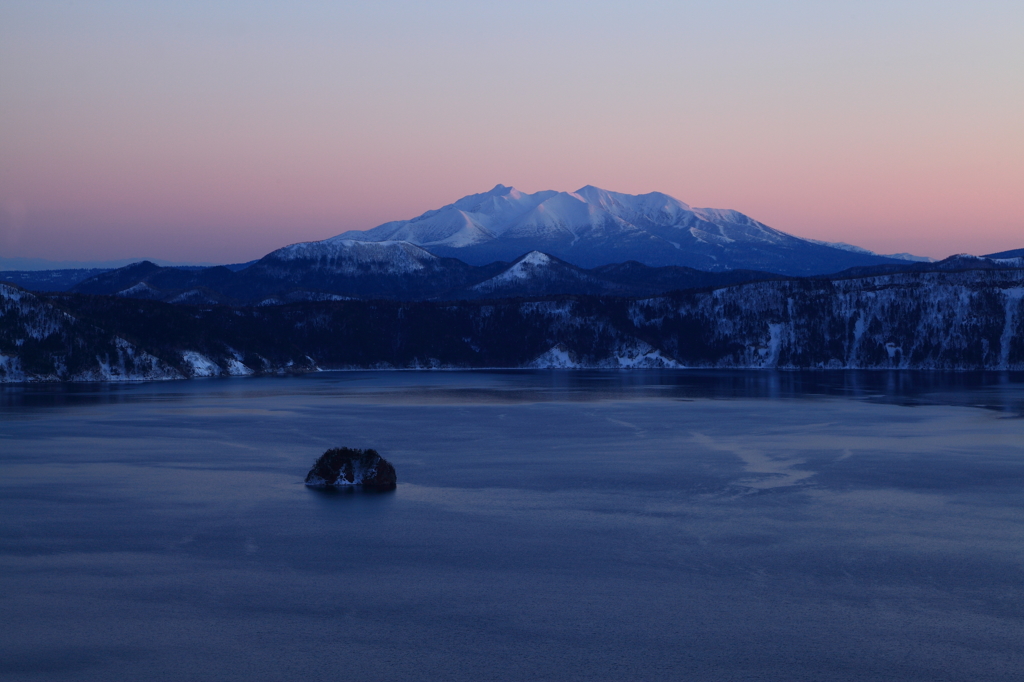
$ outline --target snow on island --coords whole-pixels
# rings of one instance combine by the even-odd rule
[[[396,488],[397,480],[395,468],[372,449],[361,450],[343,447],[330,449],[318,458],[304,480],[306,486],[320,488],[353,488],[357,486],[371,490],[390,490]]]

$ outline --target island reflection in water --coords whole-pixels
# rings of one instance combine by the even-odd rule
[[[1017,680],[1024,664],[1024,377],[1011,373],[537,372],[347,372],[293,377],[117,385],[11,386],[0,389],[0,677],[7,679],[283,679],[349,676],[367,679]],[[337,445],[377,449],[398,469],[398,489],[388,494],[322,494],[301,484],[315,457]]]

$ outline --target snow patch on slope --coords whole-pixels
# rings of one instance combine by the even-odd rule
[[[523,281],[541,276],[543,270],[553,265],[554,261],[550,256],[538,251],[532,251],[504,271],[493,277],[472,287],[472,289],[482,291],[493,289],[499,286]]]
[[[21,368],[20,358],[13,356],[9,356],[0,354],[0,383],[6,383],[21,382],[26,380],[25,374]]]
[[[874,255],[878,255],[870,250],[843,242],[831,242],[807,238],[803,240],[816,244],[850,252]]]
[[[140,298],[157,297],[160,295],[158,291],[144,282],[140,282],[132,286],[118,292],[114,295],[125,297]]]
[[[896,253],[894,254],[881,254],[885,257],[900,260],[915,262],[931,263],[936,262],[936,259],[924,256],[919,256],[908,253]]]
[[[221,368],[206,356],[194,351],[183,351],[182,358],[188,367],[190,372],[193,377],[211,377],[220,376],[222,372]]]
[[[0,297],[6,301],[15,302],[19,302],[25,292],[15,287],[6,284],[0,283]]]
[[[643,342],[638,342],[632,348],[620,349],[613,357],[613,361],[617,363],[617,367],[634,369],[639,368],[655,368],[659,369],[672,368],[681,368],[682,366],[676,361],[663,355],[660,351]]]
[[[116,337],[114,343],[116,351],[114,356],[107,354],[96,356],[97,367],[68,377],[71,381],[137,381],[179,379],[183,377],[180,372],[166,365],[156,357],[138,349],[124,339]]]
[[[582,366],[573,359],[568,351],[560,344],[554,346],[546,352],[539,356],[532,362],[527,365],[528,367],[542,369],[565,368],[578,368]]]
[[[240,362],[239,360],[232,358],[227,360],[226,365],[226,369],[229,376],[247,376],[252,375],[254,371]]]
[[[1014,336],[1015,327],[1024,299],[1024,287],[1015,287],[1003,290],[1006,297],[1005,306],[1005,319],[1004,328],[1000,338],[1000,369],[1009,369],[1010,346]]]
[[[178,304],[209,305],[216,304],[219,302],[202,291],[197,289],[190,289],[176,296],[169,300],[170,303]]]

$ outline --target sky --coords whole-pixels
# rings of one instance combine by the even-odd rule
[[[589,184],[625,193],[664,192],[694,206],[732,208],[796,236],[851,243],[883,253],[907,252],[934,257],[1024,248],[1024,1],[905,1],[558,1],[205,2],[0,0],[0,257],[94,260],[146,257],[182,262],[243,262],[282,246],[410,217],[502,183],[530,192],[546,189],[572,191]]]

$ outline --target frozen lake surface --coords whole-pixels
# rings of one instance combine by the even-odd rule
[[[294,377],[89,386],[9,386],[0,388],[0,680],[281,680],[350,678],[364,680],[1021,680],[1024,656],[1024,376],[1002,374],[691,372],[352,372]],[[398,469],[399,488],[388,494],[322,493],[301,484],[311,464],[326,448],[375,447]]]

